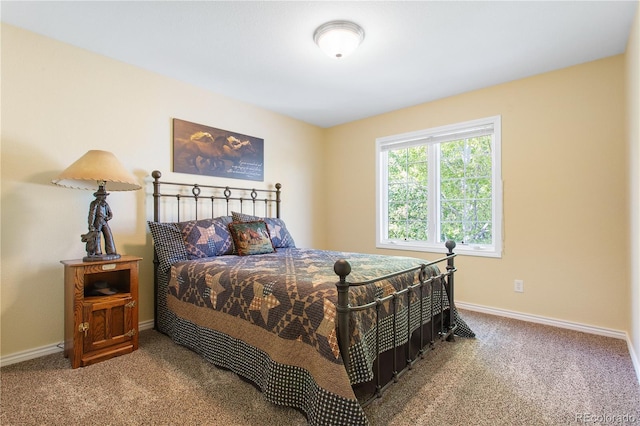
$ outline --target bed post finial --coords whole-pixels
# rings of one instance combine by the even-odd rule
[[[276,217],[279,218],[280,218],[280,213],[281,193],[281,189],[282,185],[280,183],[276,183],[275,185],[276,191]]]
[[[445,246],[448,250],[448,254],[453,254],[453,250],[456,246],[457,245],[455,241],[451,240],[447,240],[449,241],[446,241]]]
[[[160,187],[160,183],[159,179],[161,178],[162,174],[159,170],[154,170],[151,174],[154,180],[153,184],[154,192],[153,190],[154,204],[154,221],[157,222],[159,221],[159,209]]]
[[[334,265],[334,271],[339,277],[340,275],[341,282],[345,281],[346,277],[350,274],[351,270],[351,266],[350,266],[349,262],[344,259],[339,259],[341,260],[336,261]]]
[[[337,317],[338,337],[338,341],[344,365],[348,373],[350,369],[349,344],[350,344],[349,321],[350,306],[349,303],[349,283],[345,280],[351,271],[351,267],[348,261],[344,259],[340,259],[334,263],[334,272],[340,277],[340,281],[336,284],[338,293],[338,299],[336,307]]]

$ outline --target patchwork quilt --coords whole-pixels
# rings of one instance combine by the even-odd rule
[[[177,342],[193,349],[215,364],[228,368],[256,383],[271,402],[300,408],[306,414],[310,424],[367,424],[366,419],[350,385],[371,380],[373,361],[378,353],[406,342],[406,338],[393,339],[393,317],[395,312],[399,329],[416,329],[430,320],[432,315],[448,308],[448,301],[438,278],[434,279],[433,286],[424,286],[395,301],[391,300],[373,309],[351,313],[350,369],[345,369],[338,346],[336,326],[337,280],[332,266],[339,259],[347,259],[352,267],[348,282],[363,282],[399,271],[415,268],[426,262],[422,259],[291,248],[285,248],[273,253],[249,256],[217,256],[175,263],[167,276],[159,279],[159,326]],[[419,268],[410,272],[374,283],[350,288],[350,304],[354,306],[368,303],[418,282]],[[428,267],[427,276],[436,276],[440,273],[436,267]],[[382,334],[379,340],[374,337],[379,328]]]

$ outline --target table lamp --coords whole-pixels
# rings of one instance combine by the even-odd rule
[[[108,184],[109,190],[118,191],[138,190],[142,187],[137,183],[137,178],[127,170],[123,166],[111,152],[99,150],[90,150],[61,173],[52,183],[65,187],[81,189],[93,189],[98,188],[94,194],[95,198],[90,204],[88,222],[88,232],[81,235],[81,241],[86,243],[87,256],[82,259],[86,261],[100,261],[117,259],[121,256],[116,252],[115,244],[108,221],[112,218],[113,214],[106,200],[108,194],[105,188]],[[104,251],[101,245],[104,236]]]

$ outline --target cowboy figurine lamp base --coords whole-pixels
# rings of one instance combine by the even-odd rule
[[[88,232],[81,235],[81,241],[86,243],[86,248],[87,256],[83,258],[84,262],[115,260],[121,257],[116,251],[114,239],[108,222],[112,219],[113,215],[109,205],[106,201],[106,197],[110,194],[105,191],[105,183],[101,181],[98,191],[94,193],[95,199],[90,205],[88,217]],[[103,249],[102,239],[105,243]]]

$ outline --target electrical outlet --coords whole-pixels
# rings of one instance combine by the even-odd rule
[[[517,292],[524,292],[524,284],[523,280],[515,280],[514,283],[514,291]]]

